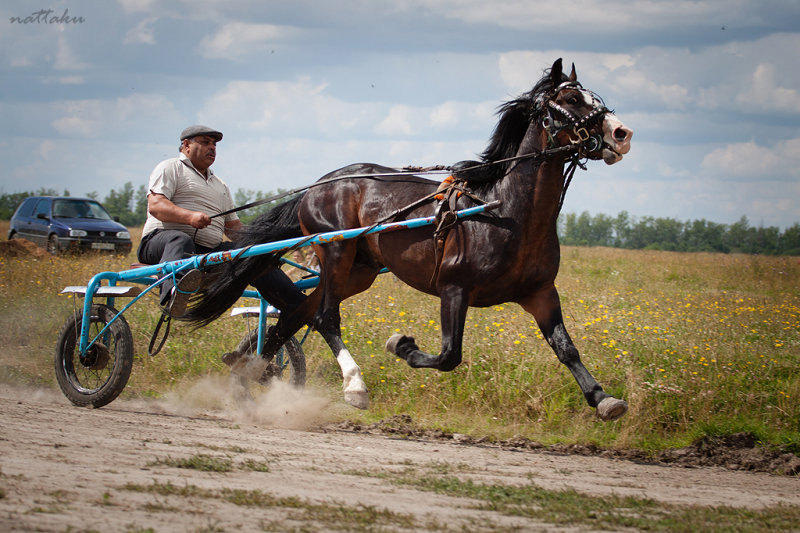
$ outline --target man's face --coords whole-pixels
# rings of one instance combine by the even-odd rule
[[[204,135],[200,135],[186,140],[184,143],[185,152],[195,167],[202,172],[208,169],[213,163],[216,157],[216,142],[214,138]]]

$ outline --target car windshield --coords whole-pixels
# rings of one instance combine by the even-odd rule
[[[85,200],[73,200],[55,200],[52,211],[54,217],[75,218],[84,218],[110,220],[111,216],[108,213],[99,203]]]

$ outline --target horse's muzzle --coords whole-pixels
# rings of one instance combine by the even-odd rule
[[[615,115],[608,113],[605,118],[603,124],[603,139],[604,143],[603,156],[603,161],[610,165],[620,161],[630,150],[630,145],[633,132],[630,128],[626,127]]]

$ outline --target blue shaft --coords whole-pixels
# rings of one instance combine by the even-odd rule
[[[396,222],[381,224],[371,228],[366,227],[321,233],[308,237],[295,238],[226,251],[209,253],[181,260],[116,272],[101,272],[92,277],[87,287],[83,310],[80,339],[80,353],[85,354],[89,346],[95,342],[96,338],[89,342],[88,335],[92,299],[104,279],[112,286],[121,281],[135,281],[153,275],[158,276],[160,284],[168,276],[195,268],[202,268],[240,259],[288,250],[296,246],[301,247],[332,242],[392,231],[417,228],[434,224],[436,217],[430,216]],[[459,219],[497,208],[500,202],[493,202],[454,212]],[[318,285],[318,279],[305,279],[294,283],[302,289]],[[102,334],[120,313],[102,329],[97,338]],[[134,299],[126,308],[141,297],[143,293]]]

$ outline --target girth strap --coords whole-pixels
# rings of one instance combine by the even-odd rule
[[[457,203],[460,196],[465,195],[480,205],[485,205],[485,201],[475,195],[466,188],[466,181],[450,176],[444,180],[437,190],[435,198],[441,201],[435,208],[434,231],[433,237],[435,250],[434,269],[430,282],[433,287],[439,274],[445,243],[450,231],[458,222],[456,212],[458,208]]]

